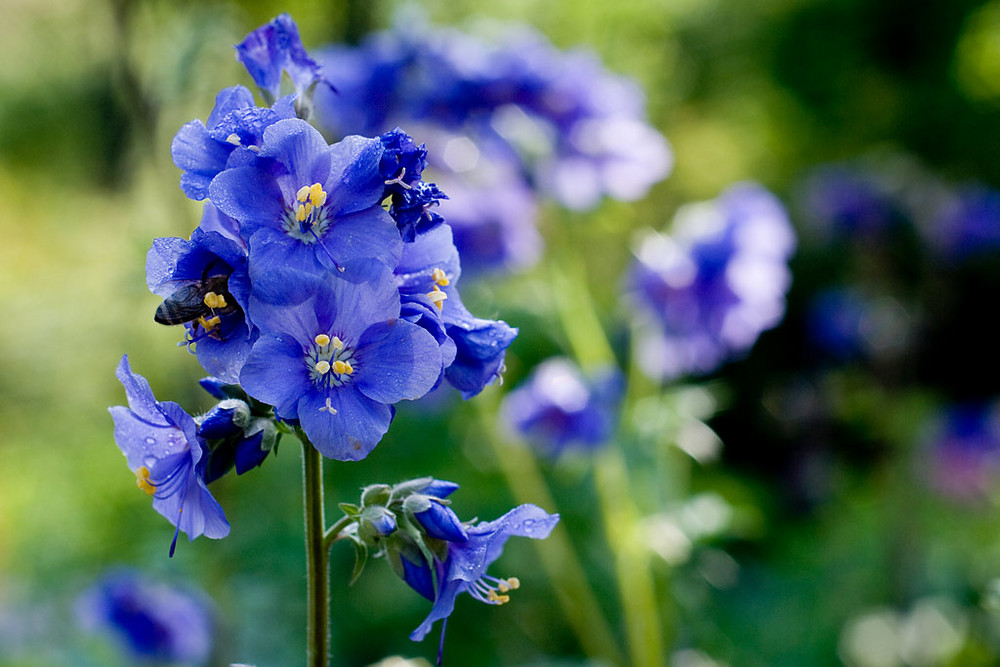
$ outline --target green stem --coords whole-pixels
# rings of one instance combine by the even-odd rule
[[[348,516],[344,516],[326,531],[323,540],[324,548],[328,553],[333,544],[342,537],[341,533],[346,527],[355,522],[355,519]]]
[[[330,602],[329,587],[329,549],[325,539],[325,527],[322,468],[322,456],[303,433],[298,432],[303,448],[304,505],[307,576],[307,666],[312,667],[329,667],[329,638],[330,634],[329,615]]]

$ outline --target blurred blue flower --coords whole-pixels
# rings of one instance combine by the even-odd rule
[[[307,53],[300,39],[297,26],[288,14],[284,13],[248,34],[242,42],[235,46],[238,60],[244,65],[256,84],[274,99],[280,95],[282,71],[288,74],[300,99],[314,86],[321,82],[334,89],[324,75],[322,67]]]
[[[205,202],[202,224],[192,233],[190,241],[172,237],[155,239],[147,257],[146,268],[148,289],[166,300],[156,311],[155,321],[165,324],[185,324],[188,349],[194,351],[204,369],[225,382],[235,383],[257,332],[245,314],[250,292],[246,244],[236,233],[237,223],[218,211],[211,202]]]
[[[314,446],[327,457],[342,460],[362,460],[385,434],[394,415],[393,402],[422,397],[441,376],[441,353],[437,341],[421,327],[400,318],[400,295],[392,275],[381,263],[371,260],[345,264],[343,274],[317,276],[280,266],[271,267],[255,281],[249,313],[262,332],[242,370],[239,381],[250,396],[273,406],[280,419],[297,419]]]
[[[172,664],[193,665],[207,664],[211,652],[215,627],[214,613],[211,602],[205,595],[155,582],[136,571],[125,569],[116,569],[108,572],[79,598],[75,607],[76,615],[83,629],[94,633],[101,632],[113,635],[135,663],[153,661]]]
[[[500,605],[509,601],[508,591],[518,588],[520,582],[515,578],[500,579],[486,574],[487,569],[501,554],[506,541],[511,535],[545,539],[559,520],[559,514],[550,515],[534,505],[526,504],[515,508],[496,520],[466,527],[467,540],[447,542],[447,556],[434,562],[438,584],[432,609],[428,616],[410,636],[415,641],[422,640],[437,620],[445,620],[452,613],[456,597],[463,592],[486,604]],[[428,587],[413,585],[426,580],[419,572],[428,573],[428,565],[419,566],[409,563],[410,568],[414,569],[412,585],[418,592]],[[404,558],[404,568],[408,564]]]
[[[900,302],[890,296],[873,296],[858,287],[837,287],[821,290],[812,295],[806,315],[806,327],[810,338],[814,345],[832,358],[842,361],[860,357],[880,357],[904,351],[912,338],[912,319]]]
[[[398,262],[402,241],[392,220],[380,205],[383,197],[384,181],[378,169],[383,150],[380,140],[353,136],[331,146],[314,127],[299,119],[282,120],[267,128],[257,158],[252,163],[222,171],[210,184],[210,197],[219,209],[239,222],[241,235],[249,241],[252,275],[255,266],[265,271],[273,265],[294,266],[321,274],[354,258],[376,258],[391,267]]]
[[[626,281],[643,331],[637,352],[644,372],[654,379],[671,379],[687,373],[709,373],[722,363],[749,350],[762,332],[776,325],[784,315],[786,294],[792,277],[786,264],[795,247],[795,236],[782,205],[769,191],[754,183],[734,185],[714,200],[684,206],[677,211],[670,236],[650,232],[641,243]]]
[[[931,485],[944,495],[959,501],[968,502],[981,501],[988,498],[1000,474],[1000,405],[990,402],[971,402],[947,406],[931,420],[923,430],[925,443],[928,447],[927,471]]]
[[[823,238],[862,238],[885,234],[906,223],[908,219],[901,194],[890,178],[891,171],[887,169],[880,170],[860,165],[845,165],[824,166],[815,170],[807,176],[799,186],[799,203],[804,212],[804,217]]]
[[[565,358],[551,358],[539,364],[524,383],[507,394],[501,405],[500,416],[503,422],[510,425],[522,436],[548,456],[557,456],[567,447],[593,448],[604,443],[612,436],[617,422],[619,405],[624,389],[624,380],[618,369],[603,369],[587,377],[573,362]]]
[[[291,97],[279,98],[271,108],[261,108],[256,106],[251,92],[243,86],[235,86],[223,90],[217,95],[215,106],[206,123],[199,120],[193,120],[182,126],[172,141],[171,154],[175,165],[183,171],[180,182],[181,188],[188,197],[195,200],[204,200],[208,195],[209,185],[214,177],[232,163],[238,163],[247,157],[244,152],[260,145],[265,129],[279,120],[296,117]]]
[[[923,230],[926,241],[937,255],[953,261],[960,261],[1000,249],[1000,191],[983,185],[965,185],[957,189],[946,197]]]
[[[183,531],[191,540],[203,534],[210,538],[222,538],[229,534],[230,527],[221,507],[208,490],[204,477],[207,449],[202,438],[198,436],[196,421],[175,402],[157,402],[146,379],[130,370],[127,356],[123,356],[116,373],[126,391],[129,407],[117,406],[109,408],[115,424],[115,440],[127,459],[129,468],[135,473],[137,486],[153,497],[153,508],[177,527],[170,550],[173,555],[179,531]]]

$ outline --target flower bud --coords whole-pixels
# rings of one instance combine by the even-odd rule
[[[415,495],[407,500],[405,507],[412,512],[414,517],[419,523],[426,535],[430,537],[450,542],[464,542],[468,541],[468,536],[455,512],[439,501],[425,496]]]
[[[384,484],[375,484],[365,487],[362,491],[362,496],[361,498],[363,506],[376,505],[386,505],[389,501],[391,493],[391,486]]]
[[[204,415],[202,417],[197,433],[208,440],[223,439],[235,435],[248,425],[250,420],[250,408],[245,402],[235,399],[226,399],[221,401]]]
[[[395,515],[384,507],[374,505],[363,508],[359,520],[358,536],[366,543],[373,544],[380,538],[387,537],[396,531],[397,527]]]
[[[266,418],[255,418],[244,430],[244,438],[237,443],[235,454],[235,463],[237,474],[241,474],[262,464],[264,460],[272,449],[277,438],[277,430],[273,422]]]

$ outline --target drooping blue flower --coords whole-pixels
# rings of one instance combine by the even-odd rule
[[[405,244],[402,258],[395,270],[396,280],[405,309],[420,316],[411,320],[428,329],[442,345],[442,359],[445,379],[468,399],[477,394],[501,373],[506,350],[517,335],[517,330],[502,321],[475,318],[462,304],[457,286],[461,273],[459,254],[453,242],[449,225],[443,224],[415,238],[414,242]],[[443,328],[447,340],[441,340],[439,328]]]
[[[211,202],[206,202],[201,225],[193,232],[190,240],[172,237],[155,239],[147,257],[147,283],[151,291],[166,300],[157,310],[155,320],[164,324],[184,324],[188,349],[194,351],[205,370],[224,381],[234,383],[238,381],[239,371],[249,352],[256,330],[245,314],[250,291],[246,245],[237,234],[235,221],[220,213]]]
[[[507,539],[512,536],[545,539],[560,519],[558,514],[549,514],[534,505],[526,504],[515,508],[496,520],[466,527],[466,541],[452,541],[447,543],[447,555],[443,561],[436,560],[433,566],[437,573],[437,584],[432,611],[411,635],[411,640],[418,641],[423,639],[436,621],[447,619],[453,611],[456,597],[464,592],[486,604],[499,605],[509,601],[508,591],[518,588],[520,582],[514,577],[501,579],[488,575],[486,570],[501,554]],[[428,563],[418,564],[409,562],[412,578],[407,580],[418,592],[422,591],[412,584],[418,583],[426,592],[427,587],[420,584],[429,572]],[[404,569],[408,562],[403,559]]]
[[[250,396],[274,406],[280,419],[297,419],[314,446],[327,457],[343,460],[362,460],[386,433],[394,413],[392,405],[400,400],[421,398],[441,376],[440,346],[425,329],[400,318],[400,295],[390,271],[380,263],[370,260],[345,264],[343,273],[321,277],[276,265],[265,267],[255,284],[250,306],[251,316],[262,332],[241,372],[241,384]]]
[[[208,196],[209,185],[214,177],[232,163],[237,163],[249,157],[244,152],[260,145],[265,128],[282,119],[295,118],[291,97],[279,98],[271,108],[256,107],[251,91],[242,86],[223,89],[217,96],[215,106],[206,123],[199,120],[193,120],[182,126],[175,136],[171,146],[171,155],[176,166],[183,170],[180,185],[185,194],[191,199],[202,200]]]
[[[381,206],[385,185],[379,167],[384,147],[378,139],[350,136],[331,147],[317,130],[303,120],[289,118],[266,128],[256,162],[223,171],[213,180],[209,190],[211,198],[221,211],[239,222],[241,235],[249,241],[252,279],[255,265],[284,265],[319,273],[339,268],[351,259],[374,258],[391,267],[399,261],[402,243],[398,230]]]
[[[618,369],[604,369],[586,376],[574,363],[565,358],[551,358],[538,365],[523,385],[513,390],[505,397],[501,406],[501,419],[532,444],[549,456],[556,456],[569,446],[591,448],[607,442],[612,435],[617,422],[617,412],[625,384]]]
[[[89,632],[99,632],[111,634],[129,655],[132,661],[145,663],[151,661],[173,664],[198,665],[207,663],[210,656],[215,628],[214,610],[210,600],[203,593],[175,587],[149,579],[139,572],[128,569],[115,569],[106,573],[90,588],[81,595],[75,607],[76,615],[82,627]]]
[[[137,486],[153,497],[153,508],[177,527],[170,550],[172,556],[179,531],[183,531],[191,540],[203,534],[210,538],[222,538],[229,534],[230,527],[221,507],[208,490],[204,477],[206,447],[202,438],[197,435],[197,426],[193,418],[174,402],[157,402],[146,379],[130,370],[127,356],[123,356],[116,374],[125,389],[129,407],[116,406],[109,409],[115,423],[115,440],[128,461],[129,469],[136,474]]]
[[[300,99],[312,87],[319,83],[325,83],[332,91],[333,87],[324,75],[323,69],[306,51],[300,39],[297,26],[288,14],[284,13],[248,34],[240,44],[236,45],[237,59],[244,65],[256,84],[273,99],[277,99],[281,93],[281,80],[283,71],[289,75],[297,95]]]
[[[644,333],[637,348],[643,370],[655,379],[670,379],[688,373],[708,373],[720,364],[749,350],[762,332],[778,324],[785,312],[785,294],[792,279],[786,262],[795,248],[795,236],[781,203],[760,185],[746,183],[734,186],[714,200],[685,206],[678,210],[670,237],[652,232],[641,242],[628,277],[629,289]]]

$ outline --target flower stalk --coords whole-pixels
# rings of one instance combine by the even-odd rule
[[[330,604],[329,581],[329,544],[325,538],[325,523],[322,466],[322,456],[303,433],[299,431],[298,436],[303,446],[304,505],[307,581],[307,666],[312,667],[326,667],[329,663],[329,641],[330,635],[329,614]]]

